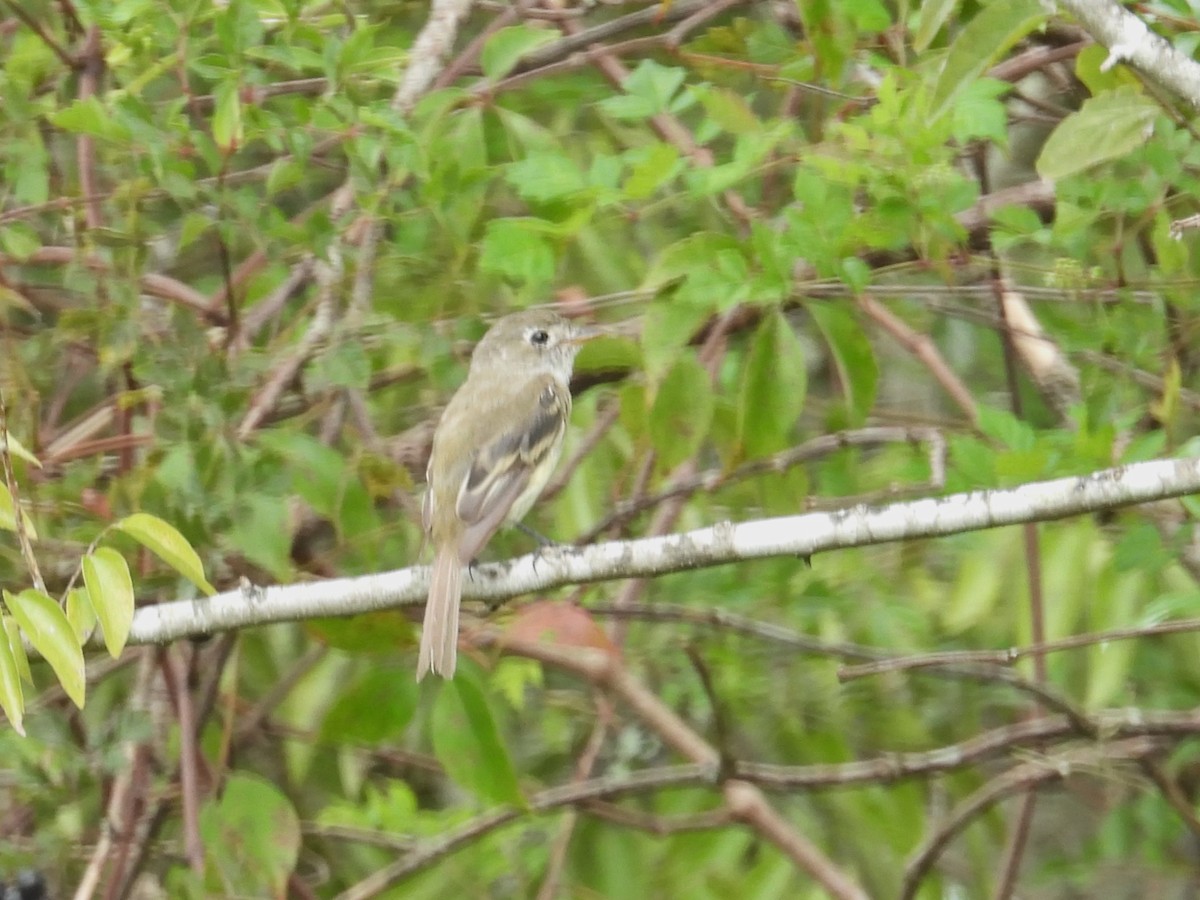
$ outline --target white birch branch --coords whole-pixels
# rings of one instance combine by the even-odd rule
[[[472,0],[436,0],[432,5],[429,18],[414,42],[409,54],[409,61],[401,82],[392,100],[393,109],[408,114],[441,72],[446,58],[453,46],[460,23],[470,11]]]
[[[1200,108],[1200,64],[1174,48],[1167,40],[1151,31],[1143,21],[1113,0],[1058,0],[1058,6],[1072,14],[1095,40],[1108,49],[1109,55],[1102,67],[1107,69],[1119,62],[1127,63],[1176,93],[1196,108]]]
[[[1069,478],[1027,484],[1013,489],[978,491],[871,508],[866,506],[738,523],[726,522],[684,533],[576,548],[553,547],[531,555],[474,567],[464,586],[465,599],[497,601],[567,585],[650,576],[762,558],[782,556],[808,557],[820,552],[897,541],[924,538],[1091,513],[1100,510],[1200,493],[1200,458],[1143,462]],[[323,616],[354,614],[423,603],[428,589],[428,566],[414,566],[391,572],[288,586],[248,587],[210,597],[171,602],[137,609],[132,626],[130,644],[156,643],[232,629]]]

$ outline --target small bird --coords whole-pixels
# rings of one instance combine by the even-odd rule
[[[430,671],[450,679],[455,671],[463,567],[470,563],[502,524],[519,522],[543,491],[558,461],[572,405],[569,384],[575,358],[582,343],[603,333],[600,329],[573,322],[550,310],[528,310],[507,315],[496,322],[475,348],[466,381],[451,398],[435,430],[427,472],[427,488],[423,505],[423,526],[435,552],[417,667],[418,682]]]

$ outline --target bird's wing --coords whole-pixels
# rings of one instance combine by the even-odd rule
[[[569,418],[571,400],[567,388],[552,377],[546,376],[538,379],[540,390],[527,389],[517,392],[534,400],[525,409],[493,431],[494,436],[478,447],[457,495],[456,512],[461,522],[467,526],[460,549],[463,559],[471,559],[501,524],[529,485],[531,476],[540,464],[555,453]]]

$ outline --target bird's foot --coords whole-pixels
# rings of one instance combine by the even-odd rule
[[[543,549],[550,547],[557,547],[562,545],[521,522],[517,522],[514,526],[523,533],[532,538],[538,543],[539,547],[538,554]]]

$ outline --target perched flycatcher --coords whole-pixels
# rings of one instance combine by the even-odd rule
[[[455,673],[462,572],[502,524],[519,522],[543,491],[557,463],[572,404],[568,386],[579,345],[600,334],[600,330],[572,322],[549,310],[531,310],[511,314],[497,321],[475,348],[466,380],[449,402],[435,431],[427,472],[427,487],[423,507],[423,525],[435,549],[435,554],[417,668],[418,681],[430,670],[448,679]]]

